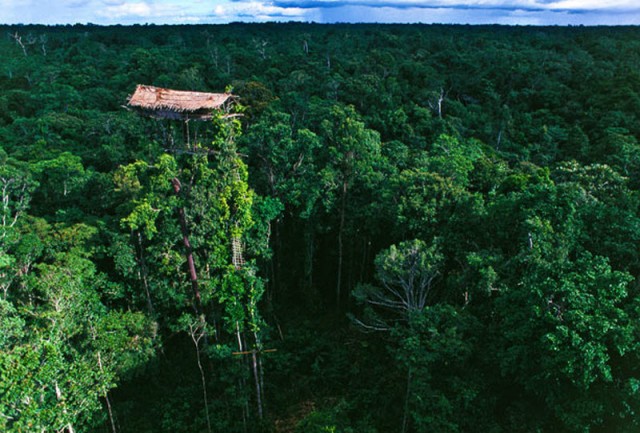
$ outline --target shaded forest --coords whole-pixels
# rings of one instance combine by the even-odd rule
[[[0,26],[0,430],[15,433],[48,432],[410,433],[443,432],[637,432],[640,402],[640,28],[289,24],[198,26]],[[125,105],[138,84],[206,92],[232,91],[236,97],[235,114],[187,124],[141,117]]]

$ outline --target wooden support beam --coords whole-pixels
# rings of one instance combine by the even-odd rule
[[[253,349],[255,350],[242,351],[236,352],[232,352],[232,355],[246,355],[260,353],[270,353],[275,352],[278,350],[276,349],[269,349],[259,350]]]

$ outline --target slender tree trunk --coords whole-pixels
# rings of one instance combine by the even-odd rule
[[[245,404],[243,407],[242,411],[243,431],[246,433],[247,433],[247,420],[249,415],[248,404],[246,401]]]
[[[304,284],[309,294],[309,298],[312,303],[315,299],[316,295],[313,285],[313,267],[315,247],[314,243],[315,241],[314,236],[313,225],[310,221],[306,221],[304,238],[305,244],[304,248],[305,250],[304,273]]]
[[[113,413],[112,408],[108,394],[108,390],[104,389],[104,397],[106,402],[112,433],[117,433],[114,416]],[[101,354],[98,350],[97,355],[98,364],[100,372],[104,372],[103,366],[101,358]]]
[[[236,322],[236,336],[238,344],[238,351],[240,352],[244,352],[244,347],[243,345],[238,322]]]
[[[341,293],[342,272],[343,262],[343,234],[345,218],[346,199],[348,188],[347,182],[343,182],[343,188],[341,200],[340,222],[338,234],[338,266],[337,273],[336,296],[336,304],[338,308],[340,307]]]
[[[257,351],[253,349],[252,353],[252,368],[255,382],[256,390],[256,399],[258,414],[259,419],[262,420],[263,418],[262,395],[262,391],[260,383],[260,379],[258,369]]]
[[[104,395],[107,406],[110,423],[111,427],[112,433],[117,433],[114,416],[113,413],[112,408],[108,394],[108,392],[105,392],[105,395]]]
[[[247,400],[245,400],[242,410],[243,428],[245,433],[247,432],[247,420],[250,416],[249,409],[249,404]],[[239,326],[239,322],[236,322],[236,336],[238,344],[238,350],[240,353],[245,351],[244,350],[245,345],[244,345]],[[246,383],[244,378],[239,378],[238,381],[239,385],[239,389],[243,392],[246,387]],[[243,358],[239,358],[239,363],[244,364]]]
[[[193,332],[200,332],[204,333],[204,329],[195,328],[197,329],[192,331],[192,337],[196,349],[197,361],[198,367],[200,372],[202,385],[203,395],[207,425],[207,429],[208,433],[212,433],[208,403],[207,389],[205,373],[202,365],[201,360],[199,345],[199,341],[202,335],[198,336],[194,335]]]
[[[264,371],[261,356],[259,356],[258,359],[258,368],[259,376],[260,392],[261,400],[264,407],[265,402],[264,393]]]
[[[267,296],[268,305],[273,305],[273,298],[275,291],[275,279],[276,281],[275,272],[275,263],[274,263],[276,255],[275,248],[274,249],[273,257],[268,262],[270,276],[267,287],[268,287]]]
[[[142,235],[138,230],[137,235],[138,250],[140,273],[140,278],[142,281],[146,296],[147,303],[147,307],[149,315],[153,315],[154,309],[152,299],[150,293],[148,282],[148,272],[146,264],[146,260],[144,254],[144,248],[142,242]]]
[[[187,261],[194,299],[194,307],[196,312],[199,316],[202,310],[201,297],[198,285],[197,275],[194,261],[192,248],[188,236],[188,230],[184,208],[180,207],[178,211],[179,220],[183,237],[183,242],[185,249],[185,254]],[[179,196],[181,189],[180,181],[176,178],[171,180],[175,195]]]
[[[58,401],[62,401],[63,407],[62,411],[64,415],[67,415],[68,413],[66,405],[63,400],[63,397],[62,392],[57,382],[54,383],[55,394],[56,392],[56,397]],[[75,433],[75,431],[72,423],[70,421],[65,427],[68,433]]]
[[[279,286],[281,271],[282,251],[281,232],[280,228],[281,222],[276,220],[273,227],[273,244],[272,269],[272,277],[273,279],[271,299],[275,294],[275,287]]]
[[[252,352],[252,364],[255,383],[256,389],[256,395],[258,410],[259,419],[262,420],[263,416],[264,393],[263,391],[264,387],[263,376],[262,364],[260,354],[262,347],[258,334],[254,330],[254,340],[256,344],[256,348]]]
[[[368,251],[368,240],[366,236],[363,236],[362,243],[362,251],[360,267],[359,276],[359,281],[364,281],[365,270],[366,266]]]
[[[407,373],[407,377],[406,392],[404,406],[403,414],[402,429],[402,433],[406,433],[407,431],[409,419],[409,403],[411,388],[411,382],[412,374],[410,366]]]
[[[282,256],[283,246],[282,248],[281,222],[276,220],[275,229],[275,238],[276,236],[275,242],[277,253],[275,256],[276,260],[275,267],[275,273],[276,283],[279,287],[282,280],[281,275],[282,277]],[[284,222],[284,218],[282,221]]]
[[[268,283],[267,298],[269,304],[272,304],[277,282],[276,270],[277,266],[276,263],[280,260],[279,256],[280,252],[278,249],[279,225],[277,218],[274,222],[269,222],[269,236],[268,234],[269,243],[272,248],[273,253],[268,265],[270,276]],[[273,184],[271,188],[273,192],[274,190]]]
[[[356,246],[355,238],[351,239],[348,239],[346,253],[345,252],[346,262],[346,281],[344,289],[346,289],[346,293],[350,293],[351,290],[354,285],[355,273],[355,255],[357,247]]]
[[[191,148],[191,144],[189,126],[189,119],[188,119],[183,122],[183,139],[185,143],[185,148],[189,149]]]

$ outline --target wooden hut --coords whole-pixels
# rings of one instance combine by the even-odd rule
[[[193,120],[208,120],[212,118],[212,113],[217,110],[226,110],[233,98],[233,94],[225,93],[212,93],[175,90],[145,85],[138,85],[134,93],[129,97],[128,106],[147,116],[160,119],[188,121]]]

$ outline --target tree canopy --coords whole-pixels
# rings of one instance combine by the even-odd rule
[[[640,407],[640,193],[640,74],[640,30],[636,27],[511,27],[507,26],[238,24],[218,26],[0,26],[0,144],[0,430],[10,433],[35,432],[365,432],[636,432]],[[203,122],[145,118],[123,106],[138,84],[190,91],[234,94],[233,103]]]

